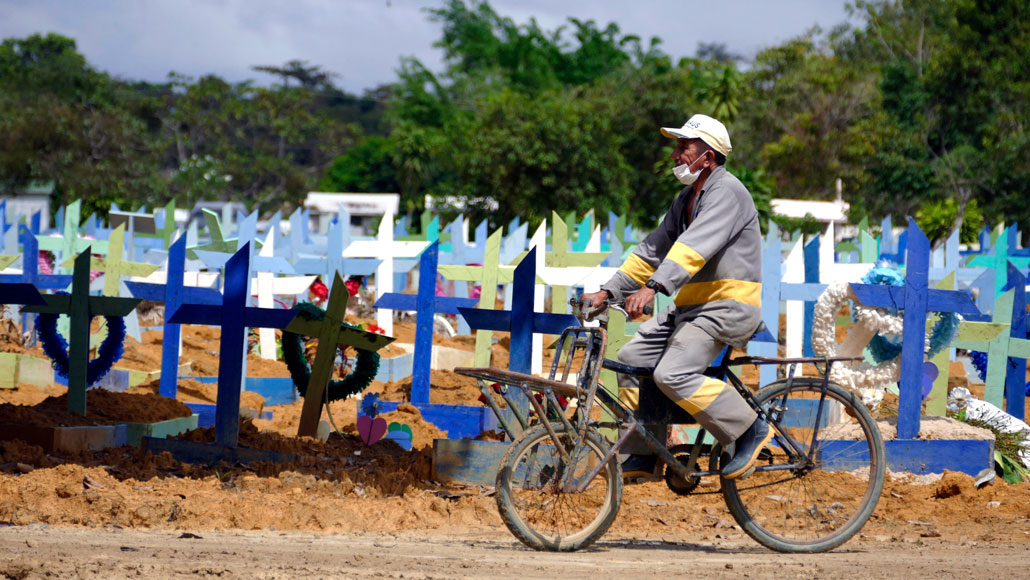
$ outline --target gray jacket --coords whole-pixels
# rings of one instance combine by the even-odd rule
[[[651,278],[661,284],[674,297],[676,325],[689,320],[718,340],[736,347],[743,347],[761,322],[761,236],[757,212],[747,188],[723,167],[717,167],[709,176],[700,192],[691,216],[686,215],[692,187],[685,188],[675,200],[660,225],[640,243],[614,276],[603,287],[618,300],[637,290]]]

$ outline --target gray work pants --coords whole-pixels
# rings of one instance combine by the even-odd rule
[[[631,366],[654,367],[654,380],[664,394],[690,414],[725,447],[736,440],[756,419],[757,415],[734,388],[723,381],[702,375],[725,345],[688,320],[677,323],[675,309],[669,308],[642,324],[635,336],[618,353],[617,361]],[[619,399],[632,406],[632,400],[638,400],[639,378],[619,375]],[[623,449],[624,453],[651,453],[642,441],[631,438]],[[656,434],[657,438],[664,443],[665,433]]]

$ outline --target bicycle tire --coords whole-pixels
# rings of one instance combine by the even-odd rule
[[[563,465],[552,440],[544,425],[538,425],[524,433],[508,450],[502,459],[496,482],[496,499],[500,516],[510,531],[525,545],[536,550],[555,551],[575,551],[589,546],[604,534],[615,520],[620,506],[623,487],[621,469],[617,456],[613,456],[584,492],[563,492],[552,482],[561,481],[561,470],[555,472],[554,465]],[[575,473],[584,478],[607,454],[609,446],[595,429],[589,429],[583,447],[588,452],[575,463]],[[575,433],[570,434],[562,423],[550,424],[567,452],[571,450]]]
[[[775,382],[756,393],[756,399],[767,412],[779,417],[782,429],[807,449],[811,447],[817,410],[822,407],[815,460],[807,469],[756,472],[744,479],[722,479],[722,491],[728,508],[743,531],[761,544],[775,551],[789,553],[815,553],[831,550],[843,544],[862,528],[875,508],[883,488],[886,460],[882,438],[870,413],[854,395],[833,383],[829,383],[824,404],[818,404],[823,379],[795,378],[784,400],[787,385],[785,380]],[[778,434],[759,457],[764,465],[789,462]]]

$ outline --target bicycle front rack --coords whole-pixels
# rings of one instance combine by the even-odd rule
[[[496,416],[501,427],[509,438],[516,439],[530,426],[530,409],[551,432],[550,419],[560,420],[570,430],[579,430],[582,437],[591,411],[607,344],[607,334],[604,328],[570,327],[565,330],[554,345],[555,355],[547,378],[494,368],[455,368],[456,373],[476,378],[484,400]],[[578,412],[583,419],[574,427],[569,420],[557,396],[577,399],[581,406]],[[506,410],[501,408],[494,397],[498,393],[505,402]],[[573,383],[569,382],[578,360],[579,364]],[[543,394],[543,401],[536,399],[535,393]]]

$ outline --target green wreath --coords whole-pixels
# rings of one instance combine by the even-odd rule
[[[344,399],[361,391],[371,383],[378,371],[380,356],[377,352],[356,349],[357,355],[353,370],[345,378],[331,380],[326,390],[328,402]],[[301,335],[283,330],[281,341],[284,360],[291,375],[292,380],[300,396],[304,398],[312,372],[304,352],[304,344]],[[292,308],[298,311],[297,316],[309,321],[321,321],[325,319],[325,311],[313,304],[301,301]],[[346,327],[359,329],[359,327],[343,322]]]

